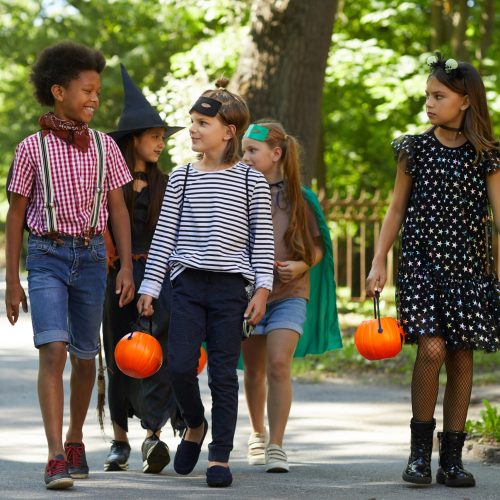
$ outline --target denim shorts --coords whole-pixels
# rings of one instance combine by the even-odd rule
[[[28,241],[28,253],[26,263],[28,274],[28,288],[35,347],[39,347],[48,343],[60,341],[68,343],[68,351],[80,359],[93,359],[98,352],[98,346],[106,282],[106,255],[103,235],[95,236],[86,247],[83,239],[61,236],[62,245],[47,237],[30,234]]]
[[[281,329],[287,329],[295,331],[301,336],[303,332],[303,328],[306,318],[307,300],[303,298],[291,298],[273,302],[267,305],[265,314],[261,321],[256,326],[252,335],[266,335],[274,330]]]

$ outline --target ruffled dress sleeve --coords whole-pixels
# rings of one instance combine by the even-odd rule
[[[490,174],[500,169],[500,150],[490,150],[485,152],[482,160],[483,170],[485,175]]]
[[[394,140],[391,144],[393,148],[394,158],[396,162],[400,162],[401,160],[405,160],[405,173],[413,177],[417,172],[417,165],[415,159],[415,135],[403,135]]]

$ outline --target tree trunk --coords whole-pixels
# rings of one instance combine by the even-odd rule
[[[483,14],[482,12],[481,19],[480,30],[481,38],[480,42],[479,49],[476,53],[476,57],[482,66],[482,61],[486,58],[486,54],[488,49],[492,43],[493,39],[494,13],[494,0],[485,0],[484,3]]]
[[[436,51],[440,49],[442,41],[444,38],[444,28],[443,9],[442,0],[431,0],[431,50]]]
[[[467,24],[469,11],[467,0],[457,0],[458,8],[453,14],[453,27],[452,48],[452,52],[457,59],[464,60],[468,60],[469,58],[467,49],[465,45]]]
[[[247,100],[253,121],[264,118],[272,118],[280,121],[288,132],[298,138],[304,149],[303,165],[304,181],[309,185],[315,171],[319,156],[319,136],[321,129],[321,109],[325,68],[330,46],[337,4],[337,0],[283,0],[279,1],[255,0],[253,4],[250,39],[242,51],[233,86],[237,92]]]

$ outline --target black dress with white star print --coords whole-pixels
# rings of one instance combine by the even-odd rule
[[[489,215],[486,176],[500,167],[500,154],[489,151],[480,162],[476,162],[476,151],[469,142],[455,149],[439,143],[432,129],[422,134],[403,136],[393,142],[396,160],[406,160],[406,172],[412,177],[413,185],[401,235],[401,249],[397,279],[396,294],[399,318],[403,326],[407,343],[416,343],[421,335],[442,336],[448,349],[481,349],[492,352],[500,348],[500,284],[495,273],[491,246],[492,224]]]

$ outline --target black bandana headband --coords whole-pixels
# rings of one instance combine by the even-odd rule
[[[204,115],[212,117],[216,116],[222,105],[220,101],[207,97],[201,96],[193,105],[189,112],[190,113],[194,111]]]

